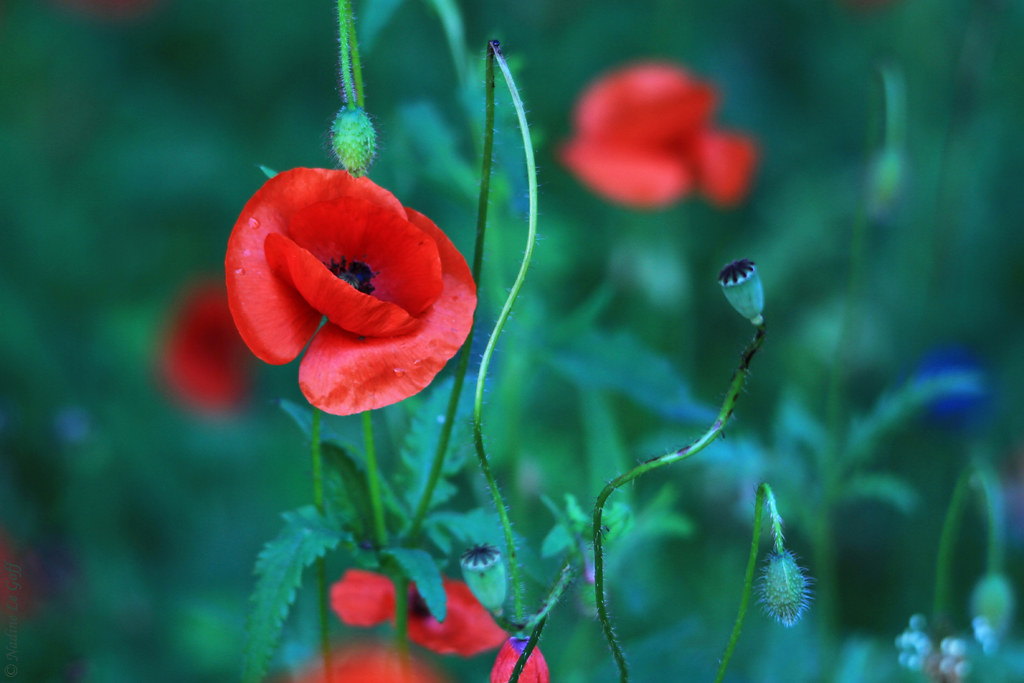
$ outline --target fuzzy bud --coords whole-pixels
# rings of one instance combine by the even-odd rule
[[[760,590],[760,601],[766,613],[787,627],[795,625],[800,619],[808,607],[811,599],[810,582],[790,551],[778,553],[773,552],[769,556],[761,577]]]
[[[507,591],[506,570],[499,550],[494,546],[487,544],[480,544],[469,549],[461,557],[461,565],[464,578],[477,600],[489,610],[500,612],[501,608],[504,603]]]
[[[338,114],[331,127],[331,139],[333,151],[340,165],[352,175],[358,177],[367,173],[374,159],[376,150],[376,133],[370,118],[362,108],[351,109],[344,108]]]
[[[763,323],[762,313],[764,306],[763,287],[755,263],[747,259],[740,259],[725,266],[720,272],[718,278],[727,299],[736,310],[754,324],[759,325]]]

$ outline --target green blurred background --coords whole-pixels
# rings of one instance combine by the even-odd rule
[[[540,500],[574,495],[586,511],[602,484],[636,460],[677,448],[704,430],[751,330],[723,301],[714,276],[729,259],[754,258],[765,282],[769,333],[727,438],[688,463],[650,475],[621,496],[634,510],[633,530],[610,548],[611,608],[638,680],[711,680],[739,602],[755,485],[766,477],[775,487],[793,548],[813,573],[812,526],[819,487],[812,464],[826,419],[827,377],[842,348],[839,429],[874,410],[880,397],[949,362],[981,373],[983,392],[911,412],[872,450],[872,465],[892,486],[838,506],[833,540],[838,556],[836,621],[822,629],[815,612],[791,630],[751,613],[728,681],[926,680],[897,666],[893,638],[931,604],[939,531],[956,477],[975,458],[994,467],[1007,500],[1008,573],[1021,587],[1024,364],[1024,192],[1023,10],[1012,2],[898,0],[869,8],[832,0],[581,2],[462,2],[467,54],[453,60],[438,14],[420,0],[357,1],[368,108],[378,125],[380,156],[370,176],[439,224],[467,254],[472,249],[485,41],[500,38],[526,101],[541,168],[541,236],[530,277],[500,350],[485,409],[488,440],[538,587],[558,564],[538,555],[554,520]],[[26,574],[17,645],[22,681],[220,681],[237,679],[254,561],[261,544],[278,532],[280,512],[310,501],[310,465],[302,435],[275,404],[277,396],[300,401],[295,368],[252,365],[252,386],[243,409],[226,415],[202,415],[167,393],[159,361],[183,291],[199,278],[220,278],[227,237],[240,209],[265,178],[258,167],[330,166],[325,133],[338,107],[335,7],[330,3],[163,0],[106,13],[85,2],[4,0],[0,6],[0,522]],[[638,212],[610,205],[581,186],[555,159],[578,93],[601,72],[647,56],[676,61],[719,88],[718,124],[756,137],[763,155],[753,192],[739,208],[722,211],[693,198],[664,211]],[[526,190],[519,138],[507,95],[499,94],[498,168],[480,309],[481,330],[489,329],[514,275],[525,239]],[[848,338],[839,346],[854,227],[871,192],[869,166],[883,143],[882,66],[906,86],[902,184],[884,214],[868,222]],[[616,674],[597,625],[576,592],[554,614],[542,647],[558,683],[613,680]],[[971,506],[955,569],[955,632],[970,634],[966,597],[984,567],[984,529]],[[313,596],[301,595],[274,663],[282,672],[311,658],[316,641]],[[976,654],[974,681],[1024,681],[1018,628],[995,657]],[[400,439],[407,408],[396,405],[379,418],[383,458]],[[436,661],[460,680],[484,680],[493,659],[486,655],[466,662]],[[468,470],[460,503],[486,505],[479,476]],[[358,435],[353,419],[330,419],[337,433]],[[336,576],[348,563],[340,554],[330,560]],[[335,623],[339,640],[355,634]]]

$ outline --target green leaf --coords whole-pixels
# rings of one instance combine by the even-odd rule
[[[259,165],[259,168],[264,175],[269,179],[277,175],[278,172],[264,165]]]
[[[541,553],[541,557],[550,557],[561,554],[571,548],[573,541],[564,525],[560,524],[556,524],[547,535],[542,542]]]
[[[894,431],[930,403],[950,393],[962,394],[985,393],[984,378],[981,373],[974,371],[953,370],[922,378],[916,378],[881,396],[870,414],[852,423],[847,444],[846,456],[849,464],[865,462],[874,454],[878,442],[889,433]]]
[[[300,585],[303,570],[326,552],[347,539],[347,535],[337,529],[311,505],[284,514],[285,526],[277,537],[265,545],[258,557],[255,568],[257,579],[256,587],[251,597],[251,607],[247,620],[247,640],[243,656],[243,682],[254,683],[262,680],[280,635],[283,625]]]
[[[433,385],[423,402],[408,403],[410,408],[415,407],[410,427],[406,435],[401,451],[401,459],[405,468],[400,475],[401,487],[410,510],[415,510],[426,490],[429,474],[443,425],[452,388],[453,381],[449,379]],[[456,414],[447,452],[442,467],[441,474],[433,491],[428,509],[443,503],[457,493],[457,488],[448,480],[461,470],[465,463],[467,450],[461,446],[470,442],[470,424],[466,417],[470,409],[471,393],[464,391]]]
[[[446,596],[443,585],[441,574],[434,560],[427,552],[417,549],[393,548],[382,551],[383,554],[392,558],[396,561],[405,576],[416,584],[416,589],[422,597],[431,614],[439,621],[443,621],[446,616]]]
[[[461,199],[475,200],[479,191],[479,170],[456,151],[460,149],[459,140],[434,105],[424,101],[403,106],[400,110],[400,131],[396,131],[400,136],[404,130],[407,138],[401,141],[414,151],[413,158],[418,165],[418,172],[421,177],[429,178],[448,191],[454,191],[456,196]],[[397,139],[393,144],[399,144]]]
[[[608,389],[621,393],[668,419],[690,423],[702,423],[714,419],[716,411],[693,398],[689,391],[687,383],[668,360],[645,346],[628,333],[610,334],[594,331],[577,336],[570,347],[553,353],[547,360],[550,366],[585,391]]]
[[[909,514],[917,507],[920,499],[918,493],[904,480],[893,475],[878,473],[860,473],[848,480],[842,487],[842,499],[848,500],[864,499],[886,503],[904,514]]]
[[[402,2],[402,0],[365,0],[361,5],[357,23],[357,31],[361,50],[366,54],[371,50],[379,32],[383,29]]]
[[[349,529],[358,540],[369,539],[371,534],[370,522],[373,514],[366,476],[362,463],[353,458],[347,450],[333,443],[326,442],[321,445],[321,451],[326,465],[324,469],[326,501],[331,511],[343,520],[345,528]]]
[[[496,514],[480,508],[475,508],[467,512],[438,511],[431,514],[425,523],[425,529],[433,541],[443,550],[452,547],[449,538],[457,540],[466,548],[479,543],[487,543],[504,548],[504,537]]]
[[[296,424],[307,440],[311,438],[312,428],[312,414],[313,408],[308,405],[303,405],[287,399],[279,398],[277,402],[279,406]],[[321,419],[321,426],[320,433],[322,442],[332,441],[341,444],[340,438]]]

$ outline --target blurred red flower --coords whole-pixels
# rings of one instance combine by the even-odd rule
[[[410,587],[408,605],[408,634],[410,640],[440,654],[456,654],[467,657],[498,647],[508,636],[494,621],[486,609],[479,603],[465,583],[445,578],[443,583],[447,599],[447,614],[444,622],[438,622],[429,612],[413,583]],[[393,582],[385,576],[363,570],[349,569],[340,580],[331,587],[331,605],[344,623],[353,626],[370,627],[395,618],[395,594]]]
[[[445,679],[424,663],[411,658],[403,658],[391,649],[377,645],[358,645],[332,654],[330,683],[445,683]],[[329,683],[321,666],[299,676],[297,680],[301,683]]]
[[[712,86],[694,78],[680,67],[668,63],[650,62],[633,65],[608,74],[589,87],[578,100],[574,113],[575,135],[559,151],[560,160],[592,189],[612,201],[639,208],[654,208],[668,205],[697,190],[715,205],[723,206],[737,205],[748,193],[758,156],[757,146],[749,136],[719,131],[711,127],[711,117],[717,102],[717,94]]]
[[[366,178],[354,178],[344,171],[300,168],[280,173],[266,182],[246,204],[232,231],[225,260],[229,305],[240,334],[254,354],[267,363],[284,364],[296,358],[309,343],[299,369],[299,385],[309,403],[329,413],[347,415],[396,403],[424,389],[461,346],[471,328],[476,301],[476,287],[464,258],[439,228],[425,216],[403,206],[393,195]]]
[[[173,316],[162,356],[162,373],[166,384],[172,393],[190,407],[209,413],[229,412],[239,407],[247,394],[250,378],[249,356],[246,347],[234,326],[225,289],[220,283],[211,281],[195,284],[186,292]]]
[[[527,644],[527,639],[513,637],[508,639],[499,651],[490,676],[490,683],[508,683],[517,662]],[[539,647],[535,647],[528,658],[519,678],[520,683],[549,683],[550,679],[548,667]]]

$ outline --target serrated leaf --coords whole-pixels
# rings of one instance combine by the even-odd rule
[[[394,559],[406,577],[416,584],[416,588],[431,614],[439,621],[444,621],[446,616],[447,600],[440,571],[435,561],[427,552],[418,549],[392,548],[385,550],[381,553]]]
[[[853,500],[862,499],[887,503],[897,510],[905,514],[911,513],[919,503],[919,495],[906,481],[896,476],[879,473],[861,473],[848,480],[842,487],[842,499],[847,500]]]
[[[346,540],[347,536],[336,528],[312,506],[306,506],[297,510],[284,513],[285,526],[277,537],[265,545],[258,557],[255,569],[257,583],[251,598],[251,607],[247,620],[247,640],[243,656],[243,682],[256,683],[262,680],[280,636],[281,629],[300,586],[302,571],[329,550]]]
[[[364,53],[369,53],[380,31],[388,22],[395,11],[401,4],[403,0],[367,0],[361,3],[361,9],[358,16],[357,29],[360,47]]]
[[[687,423],[703,423],[714,418],[716,411],[695,399],[689,392],[688,385],[668,360],[642,344],[634,337],[626,333],[609,334],[593,331],[578,336],[570,347],[554,353],[548,360],[551,367],[584,390],[604,389],[617,391],[666,418]]]
[[[430,471],[444,422],[453,384],[452,380],[448,379],[433,386],[427,394],[426,400],[418,404],[402,446],[401,457],[404,469],[400,476],[405,499],[410,509],[415,510],[426,490]],[[466,450],[460,447],[470,440],[469,423],[465,418],[470,408],[469,393],[464,391],[457,411],[441,473],[432,493],[428,510],[444,502],[457,493],[457,488],[448,481],[464,467]]]
[[[325,489],[326,501],[357,539],[364,540],[370,537],[371,530],[369,525],[373,515],[371,501],[364,469],[361,463],[351,456],[349,452],[338,445],[329,442],[321,444],[321,452],[327,466],[324,468],[326,484]]]
[[[878,441],[889,432],[893,431],[930,403],[952,393],[985,393],[984,378],[978,371],[954,370],[916,378],[881,396],[870,413],[852,424],[847,442],[846,456],[849,464],[867,461],[874,452]]]

